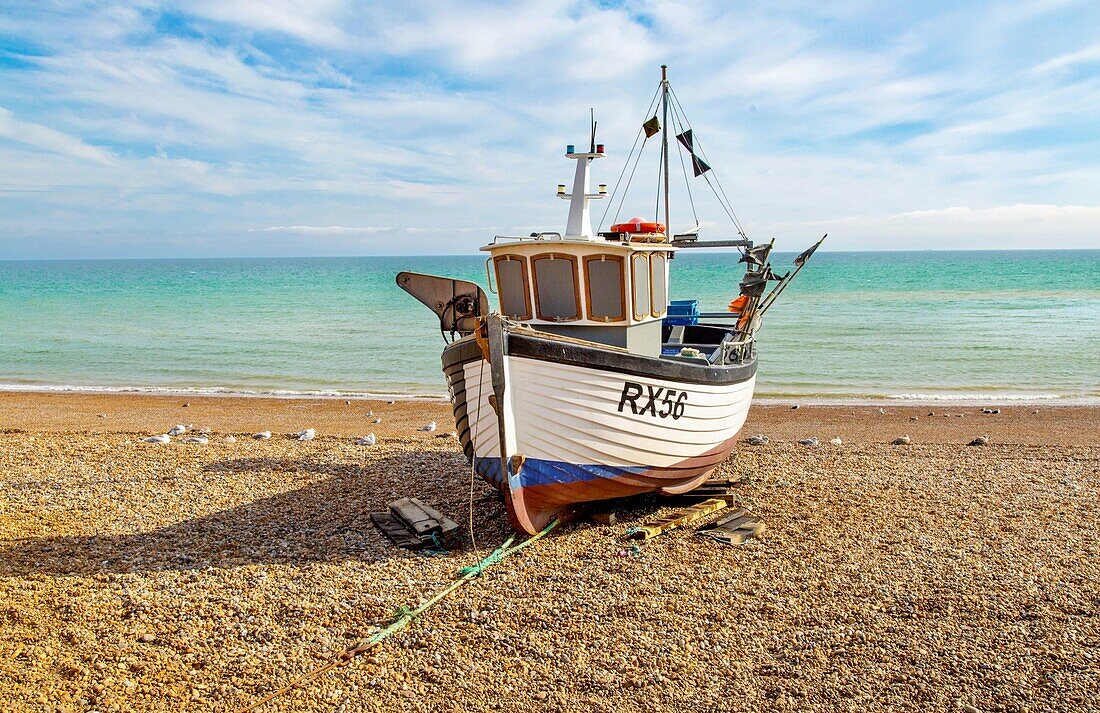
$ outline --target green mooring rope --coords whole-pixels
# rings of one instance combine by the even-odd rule
[[[515,535],[511,536],[495,550],[476,564],[459,569],[455,580],[413,609],[403,606],[399,607],[393,612],[390,624],[368,638],[345,650],[332,660],[320,667],[304,674],[287,685],[250,705],[242,709],[241,713],[255,709],[297,686],[307,680],[334,668],[345,665],[354,658],[364,653],[395,633],[402,630],[423,613],[448,595],[467,583],[478,577],[487,569],[500,562],[506,557],[527,547],[544,536],[557,526],[560,521],[554,520],[539,533],[518,544],[514,544]]]

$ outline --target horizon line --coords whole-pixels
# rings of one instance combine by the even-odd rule
[[[262,259],[281,260],[308,259],[403,258],[464,257],[474,257],[476,253],[462,252],[456,253],[411,254],[359,254],[337,255],[234,255],[212,256],[146,256],[124,257],[36,257],[14,258],[0,257],[0,263],[7,262],[126,261],[211,260],[258,260]],[[1092,248],[970,248],[950,249],[932,248],[910,249],[844,250],[820,250],[818,254],[887,253],[932,253],[1013,252],[1019,253],[1032,252],[1100,252],[1100,247]],[[691,253],[717,254],[728,250],[722,248],[690,250]],[[780,250],[774,254],[792,253],[797,254],[799,250]]]

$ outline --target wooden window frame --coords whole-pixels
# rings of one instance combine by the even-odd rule
[[[624,256],[612,254],[597,254],[583,257],[584,269],[586,308],[586,315],[589,320],[602,323],[619,322],[627,320],[627,310],[625,264]],[[619,266],[620,305],[621,309],[619,315],[613,317],[597,316],[593,314],[592,303],[591,282],[589,268],[590,262],[617,262]]]
[[[520,263],[522,280],[524,293],[525,313],[521,316],[513,316],[512,319],[525,320],[530,320],[532,317],[531,305],[532,307],[528,260],[524,255],[509,254],[493,256],[494,270],[497,282],[499,292],[501,284],[498,263],[502,261],[519,261]],[[503,312],[503,303],[501,307]]]
[[[583,319],[584,307],[581,300],[580,283],[581,276],[578,267],[577,256],[561,253],[550,252],[533,255],[529,258],[531,270],[530,271],[534,286],[535,312],[537,319],[548,322],[559,323],[578,321]],[[540,259],[565,260],[571,263],[574,279],[574,297],[576,309],[576,317],[566,319],[543,316],[539,294],[538,279],[536,263]]]
[[[641,321],[651,316],[652,304],[652,285],[651,262],[647,253],[641,252],[637,252],[630,255],[631,269],[631,313],[635,321]],[[638,291],[635,279],[634,263],[638,260],[644,260],[646,263],[645,271],[649,278],[650,284],[648,289],[651,305],[649,310],[644,314],[637,312],[637,299]]]
[[[648,254],[649,264],[650,295],[651,307],[651,316],[656,317],[661,317],[665,312],[667,306],[668,296],[667,274],[668,262],[667,254],[660,251],[655,251]],[[664,265],[665,275],[663,275],[663,279],[665,294],[664,302],[658,306],[654,297],[654,282],[653,271],[654,265],[652,258],[658,255],[662,256]]]

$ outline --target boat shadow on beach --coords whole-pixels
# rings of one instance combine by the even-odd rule
[[[454,552],[470,549],[466,525],[470,504],[470,472],[461,454],[432,459],[407,454],[352,463],[314,458],[246,458],[219,460],[204,467],[205,478],[252,472],[287,473],[330,476],[295,489],[144,532],[14,539],[0,544],[0,576],[24,576],[37,573],[53,575],[199,570],[265,564],[305,565],[312,562],[383,561],[394,558],[416,558],[421,556],[393,546],[373,525],[368,514],[386,509],[387,503],[405,495],[418,497],[464,525]],[[478,479],[474,484],[473,519],[477,543],[501,542],[510,532],[503,503],[498,493]]]

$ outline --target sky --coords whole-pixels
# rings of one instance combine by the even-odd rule
[[[584,2],[367,2],[347,0],[197,0],[193,2],[0,2],[0,259],[345,255],[470,253],[496,235],[564,229],[568,205],[554,196],[557,183],[571,183],[574,164],[563,156],[565,144],[586,145],[592,107],[608,157],[593,164],[593,180],[614,186],[659,83],[661,63],[723,190],[750,238],[797,251],[827,232],[832,250],[1100,248],[1100,3],[1029,0],[1021,2]],[[733,237],[734,229],[704,179],[686,179],[673,157],[672,228],[679,233],[699,221],[707,238]],[[603,221],[654,215],[659,151],[650,140],[620,210],[616,204]],[[596,203],[593,222],[600,223],[606,204]]]

